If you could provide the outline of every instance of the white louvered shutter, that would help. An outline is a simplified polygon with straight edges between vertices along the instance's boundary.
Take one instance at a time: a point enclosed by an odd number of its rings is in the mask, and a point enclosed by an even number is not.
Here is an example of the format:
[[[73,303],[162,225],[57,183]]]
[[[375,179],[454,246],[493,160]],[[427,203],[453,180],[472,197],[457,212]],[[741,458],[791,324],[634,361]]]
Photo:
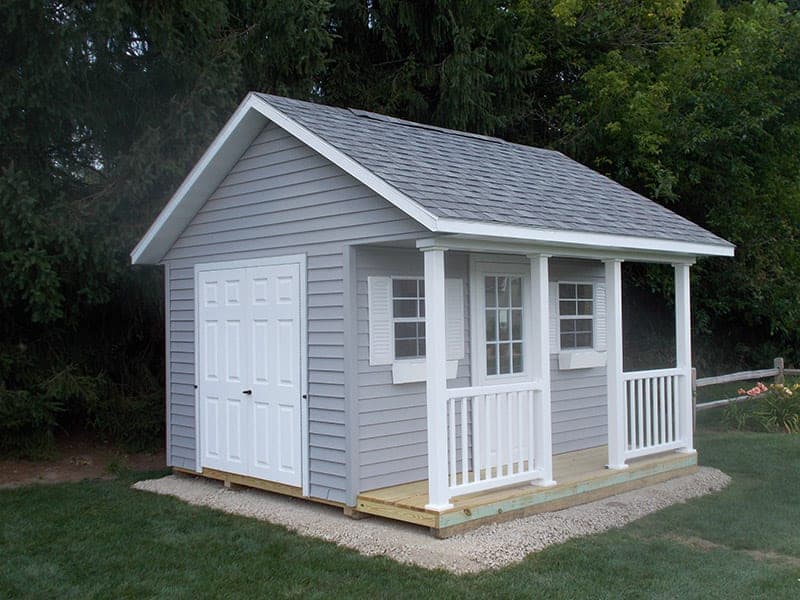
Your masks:
[[[368,277],[369,341],[369,358],[371,366],[392,364],[393,359],[392,304],[392,281],[390,277]]]
[[[607,347],[607,328],[606,285],[603,283],[598,283],[594,285],[594,348],[598,351],[605,351]]]
[[[446,279],[445,283],[446,339],[446,358],[449,360],[458,360],[464,358],[464,347],[465,343],[464,328],[464,304],[463,281],[460,279]]]
[[[559,334],[560,336],[559,319],[558,292],[558,282],[549,282],[549,318],[550,353],[558,353],[560,349]]]

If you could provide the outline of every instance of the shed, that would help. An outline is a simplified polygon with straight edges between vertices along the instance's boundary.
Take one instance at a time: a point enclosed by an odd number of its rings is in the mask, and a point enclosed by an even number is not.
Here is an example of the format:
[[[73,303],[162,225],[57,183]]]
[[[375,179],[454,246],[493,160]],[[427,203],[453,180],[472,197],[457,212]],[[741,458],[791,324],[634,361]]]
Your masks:
[[[699,256],[733,256],[734,246],[710,232],[558,152],[363,112],[250,92],[131,253],[133,264],[163,264],[165,280],[167,461],[174,469],[342,506],[348,514],[375,514],[430,526],[441,536],[485,520],[581,501],[694,469],[691,392],[690,267]],[[653,371],[622,370],[622,261],[665,263],[675,266],[676,355],[674,365]]]

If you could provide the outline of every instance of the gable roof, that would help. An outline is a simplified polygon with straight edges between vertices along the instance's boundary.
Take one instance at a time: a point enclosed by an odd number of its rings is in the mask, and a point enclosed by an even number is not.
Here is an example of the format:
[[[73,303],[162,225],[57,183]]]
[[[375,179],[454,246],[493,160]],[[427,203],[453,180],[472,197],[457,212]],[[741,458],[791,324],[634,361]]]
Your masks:
[[[556,151],[515,144],[500,139],[420,124],[359,110],[338,108],[253,92],[245,99],[130,255],[134,263],[158,262],[268,120],[294,135],[433,232],[448,233],[596,247],[651,250],[696,255],[733,255],[733,245],[681,216]]]

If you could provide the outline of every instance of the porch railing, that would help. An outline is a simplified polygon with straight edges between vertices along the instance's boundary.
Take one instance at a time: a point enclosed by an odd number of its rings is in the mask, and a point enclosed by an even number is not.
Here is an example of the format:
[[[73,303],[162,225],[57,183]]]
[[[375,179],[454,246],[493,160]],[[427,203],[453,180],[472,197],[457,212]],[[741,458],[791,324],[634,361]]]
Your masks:
[[[537,418],[537,408],[543,400],[541,384],[529,381],[520,383],[447,389],[447,467],[448,491],[450,497],[542,478],[545,476],[537,463],[536,442],[543,428],[550,425]]]
[[[689,375],[676,368],[656,370],[631,372],[622,374],[625,403],[625,428],[627,441],[624,456],[628,459],[675,449],[685,446],[680,429],[680,412],[686,404],[681,397],[682,391],[681,378]]]

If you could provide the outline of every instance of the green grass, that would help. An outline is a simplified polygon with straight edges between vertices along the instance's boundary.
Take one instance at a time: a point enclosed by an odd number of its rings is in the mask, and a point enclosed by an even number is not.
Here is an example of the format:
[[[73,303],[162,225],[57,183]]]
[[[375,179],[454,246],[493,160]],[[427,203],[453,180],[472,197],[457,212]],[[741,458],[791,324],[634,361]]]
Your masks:
[[[617,530],[552,547],[504,570],[465,577],[400,565],[384,558],[367,558],[327,543],[298,536],[274,525],[189,506],[176,500],[128,489],[135,476],[128,474],[115,481],[31,487],[0,492],[0,597],[103,598],[107,597],[424,598],[755,598],[800,598],[800,436],[706,431],[697,436],[702,463],[720,468],[734,477],[731,486],[721,493],[677,505]]]

